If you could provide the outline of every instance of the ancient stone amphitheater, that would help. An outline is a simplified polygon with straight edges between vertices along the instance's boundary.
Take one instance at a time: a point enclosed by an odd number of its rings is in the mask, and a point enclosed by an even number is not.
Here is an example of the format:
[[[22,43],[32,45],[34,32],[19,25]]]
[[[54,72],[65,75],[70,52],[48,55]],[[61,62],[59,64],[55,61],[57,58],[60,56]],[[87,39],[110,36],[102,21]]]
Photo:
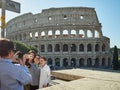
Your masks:
[[[57,8],[43,9],[41,13],[35,14],[29,13],[21,15],[15,18],[14,18],[7,23],[6,30],[6,36],[12,40],[16,40],[21,41],[30,45],[37,47],[40,55],[45,56],[48,60],[48,64],[57,67],[83,67],[81,66],[90,67],[106,67],[111,66],[112,62],[112,56],[110,52],[109,53],[110,45],[110,40],[108,37],[104,36],[103,35],[101,28],[102,28],[101,24],[98,19],[96,12],[94,8],[82,7],[66,7],[64,8]]]

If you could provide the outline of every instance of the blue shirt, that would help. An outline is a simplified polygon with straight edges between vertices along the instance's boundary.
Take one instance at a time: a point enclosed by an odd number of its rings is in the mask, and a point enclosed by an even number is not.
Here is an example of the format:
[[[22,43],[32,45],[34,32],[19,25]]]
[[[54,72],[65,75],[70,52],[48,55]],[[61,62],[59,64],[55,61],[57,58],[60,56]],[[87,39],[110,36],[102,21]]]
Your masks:
[[[32,79],[32,77],[28,70],[25,66],[21,66],[15,65],[13,64],[11,59],[4,59],[0,60],[0,90],[24,90],[24,87],[22,87],[26,84],[30,83]]]

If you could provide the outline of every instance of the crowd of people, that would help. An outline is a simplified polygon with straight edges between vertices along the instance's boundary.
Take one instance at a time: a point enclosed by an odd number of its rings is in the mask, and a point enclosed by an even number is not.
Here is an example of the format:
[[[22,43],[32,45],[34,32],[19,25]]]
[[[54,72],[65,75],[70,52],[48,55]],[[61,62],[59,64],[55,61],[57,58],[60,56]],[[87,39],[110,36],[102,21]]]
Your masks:
[[[46,58],[41,56],[38,54],[36,54],[34,50],[31,50],[27,53],[23,53],[19,51],[16,52],[14,48],[15,47],[13,42],[8,39],[4,38],[0,38],[0,90],[35,90],[43,88],[48,87],[50,82],[50,69],[48,65],[47,64],[47,60]]]

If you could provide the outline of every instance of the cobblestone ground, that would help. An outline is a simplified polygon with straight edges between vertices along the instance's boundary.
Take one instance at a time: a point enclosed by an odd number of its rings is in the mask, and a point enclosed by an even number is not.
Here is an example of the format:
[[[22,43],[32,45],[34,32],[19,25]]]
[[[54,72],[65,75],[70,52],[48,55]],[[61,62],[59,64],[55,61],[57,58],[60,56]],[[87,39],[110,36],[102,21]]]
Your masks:
[[[116,72],[111,70],[98,70],[92,69],[94,70],[82,69],[72,69],[68,70],[59,70],[54,72],[56,72],[68,74],[82,76],[86,77],[84,78],[75,80],[68,82],[62,82],[58,80],[58,83],[61,83],[59,84],[54,85],[47,88],[41,89],[44,90],[120,90],[120,71]]]

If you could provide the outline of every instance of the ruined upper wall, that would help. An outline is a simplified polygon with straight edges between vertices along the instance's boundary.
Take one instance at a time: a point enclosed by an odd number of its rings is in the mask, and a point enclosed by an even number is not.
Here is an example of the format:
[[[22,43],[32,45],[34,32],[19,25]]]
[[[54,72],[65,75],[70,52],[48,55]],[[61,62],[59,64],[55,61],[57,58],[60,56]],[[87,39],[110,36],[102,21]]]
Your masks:
[[[18,30],[22,28],[33,27],[50,26],[54,26],[69,25],[88,26],[95,26],[100,28],[101,30],[101,24],[100,24],[98,19],[97,16],[96,12],[94,8],[82,7],[68,7],[66,8],[55,8],[45,9],[41,11],[43,12],[36,14],[32,15],[34,14],[30,13],[24,14],[15,18],[11,20],[7,23],[7,28],[6,26],[7,31],[11,32],[17,30]],[[88,28],[89,30],[89,27]]]

